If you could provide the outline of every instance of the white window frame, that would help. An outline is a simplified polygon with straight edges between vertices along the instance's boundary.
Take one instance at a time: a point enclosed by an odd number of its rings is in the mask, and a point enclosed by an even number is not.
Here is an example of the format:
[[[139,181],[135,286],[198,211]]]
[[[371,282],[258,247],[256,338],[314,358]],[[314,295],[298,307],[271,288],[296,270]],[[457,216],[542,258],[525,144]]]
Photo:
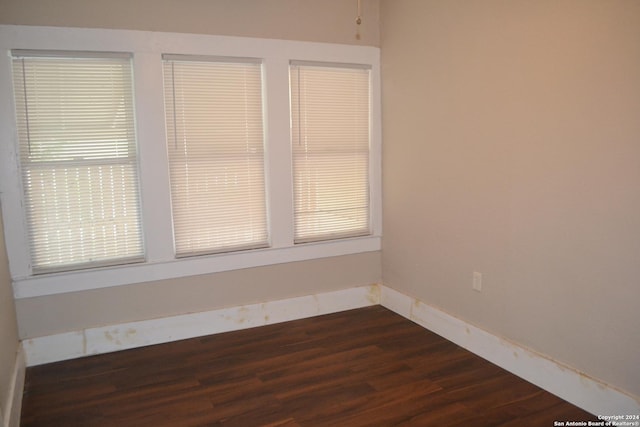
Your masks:
[[[124,285],[296,261],[360,253],[380,250],[382,229],[381,186],[381,128],[379,48],[373,47],[221,36],[115,30],[41,27],[0,25],[0,197],[3,213],[6,244],[15,297],[23,298]],[[114,52],[125,52],[133,54],[134,93],[140,169],[141,213],[147,255],[144,263],[34,276],[29,265],[27,232],[22,205],[22,193],[17,159],[18,151],[12,83],[10,53],[12,49]],[[265,150],[267,202],[271,241],[269,248],[176,259],[173,248],[169,175],[167,160],[164,114],[162,54],[199,55],[238,58],[261,58],[264,65],[264,91],[266,146]],[[371,67],[371,103],[370,206],[372,235],[293,245],[293,226],[292,163],[290,140],[289,87],[289,61],[311,61],[366,65]]]

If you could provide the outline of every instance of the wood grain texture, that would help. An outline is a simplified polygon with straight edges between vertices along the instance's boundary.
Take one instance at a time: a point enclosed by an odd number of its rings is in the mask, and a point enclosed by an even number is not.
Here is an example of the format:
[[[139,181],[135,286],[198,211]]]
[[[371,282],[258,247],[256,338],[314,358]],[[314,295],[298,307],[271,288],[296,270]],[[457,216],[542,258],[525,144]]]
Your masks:
[[[554,421],[586,421],[595,419],[592,415],[546,392],[380,306],[376,306],[307,319],[28,368],[21,426],[181,426],[269,426],[274,427],[319,426],[552,426]]]

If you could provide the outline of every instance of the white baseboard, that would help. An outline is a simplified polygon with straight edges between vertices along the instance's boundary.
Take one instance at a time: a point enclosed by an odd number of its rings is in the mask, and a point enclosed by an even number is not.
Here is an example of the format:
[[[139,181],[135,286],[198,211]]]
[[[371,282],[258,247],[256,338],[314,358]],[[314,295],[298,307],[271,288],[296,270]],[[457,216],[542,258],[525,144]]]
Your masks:
[[[520,377],[595,415],[640,415],[640,398],[629,395],[593,378],[587,376],[571,367],[564,365],[533,351],[501,338],[434,307],[385,286],[381,286],[381,305],[487,360]]]
[[[625,393],[538,353],[501,338],[438,309],[385,286],[371,285],[300,297],[243,306],[94,328],[25,340],[22,344],[27,366],[31,366],[190,338],[266,325],[379,304],[530,382],[595,415],[640,415],[640,399]],[[5,418],[19,416],[24,377],[24,358],[21,366],[16,362],[16,377],[11,414],[5,414]],[[5,426],[15,426],[5,420]]]
[[[91,328],[83,330],[23,340],[27,366],[32,366],[91,355],[111,352],[231,331],[266,325],[379,304],[380,300],[379,285],[358,287],[313,295],[242,306],[141,321]]]
[[[20,345],[17,352],[12,374],[9,394],[4,406],[6,413],[3,413],[0,419],[3,423],[3,427],[19,427],[20,423],[20,415],[21,411],[25,377],[25,359],[22,346]]]

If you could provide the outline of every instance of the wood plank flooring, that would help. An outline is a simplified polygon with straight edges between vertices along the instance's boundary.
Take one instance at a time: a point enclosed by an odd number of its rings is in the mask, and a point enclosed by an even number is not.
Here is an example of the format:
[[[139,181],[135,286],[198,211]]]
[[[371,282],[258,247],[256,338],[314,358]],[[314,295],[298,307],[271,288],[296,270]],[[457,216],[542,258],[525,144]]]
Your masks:
[[[313,318],[28,368],[21,426],[107,426],[111,427],[214,426],[552,426],[554,421],[579,421],[596,420],[593,416],[484,360],[382,307],[376,306]]]

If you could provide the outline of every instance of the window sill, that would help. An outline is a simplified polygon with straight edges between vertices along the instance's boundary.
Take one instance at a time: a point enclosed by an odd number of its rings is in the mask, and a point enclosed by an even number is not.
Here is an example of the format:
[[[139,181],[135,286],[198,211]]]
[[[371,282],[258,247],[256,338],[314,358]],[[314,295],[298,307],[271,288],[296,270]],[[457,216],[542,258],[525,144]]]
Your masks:
[[[310,243],[281,248],[269,248],[204,256],[134,264],[61,273],[55,273],[14,279],[13,283],[15,298],[18,299],[126,285],[152,281],[199,275],[291,262],[377,251],[381,249],[381,239],[378,235],[365,237]]]

